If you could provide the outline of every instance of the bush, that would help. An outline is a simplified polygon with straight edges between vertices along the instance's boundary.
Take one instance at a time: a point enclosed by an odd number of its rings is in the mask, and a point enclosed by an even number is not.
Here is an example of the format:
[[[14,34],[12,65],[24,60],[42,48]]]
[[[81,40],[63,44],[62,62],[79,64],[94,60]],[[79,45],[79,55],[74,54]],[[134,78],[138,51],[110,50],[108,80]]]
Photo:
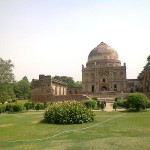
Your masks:
[[[92,108],[93,109],[97,107],[97,101],[93,100],[86,100],[85,99],[84,104],[87,108]]]
[[[136,111],[140,111],[141,109],[145,109],[148,105],[148,99],[146,95],[141,93],[132,93],[130,94],[129,94],[127,98],[127,102],[125,103],[127,103],[126,107],[129,109],[135,109]]]
[[[44,109],[44,105],[40,103],[37,103],[35,106],[35,108],[37,111],[42,110]]]
[[[103,111],[105,107],[105,105],[104,100],[102,103],[101,101],[100,107],[102,110]]]
[[[6,107],[6,111],[13,112],[13,108],[12,104],[7,104]]]
[[[46,123],[64,124],[80,124],[90,122],[94,120],[94,115],[91,109],[86,108],[83,104],[75,101],[66,102],[66,101],[64,102],[60,102],[54,103],[50,105],[49,106],[45,112],[44,117]]]
[[[93,97],[90,99],[98,101],[98,98],[97,97]]]
[[[12,103],[16,103],[17,101],[17,99],[15,98],[11,100]]]
[[[119,99],[119,101],[123,99],[122,98],[121,96],[117,96],[116,98],[115,96],[115,101],[116,103]]]
[[[150,100],[148,100],[147,108],[150,108]]]
[[[27,110],[34,108],[32,106],[32,102],[28,102],[24,104],[24,108]]]
[[[117,102],[115,102],[118,108],[119,107],[127,108],[127,99],[118,99]]]
[[[6,110],[6,106],[4,105],[0,105],[0,114],[3,113],[5,113]]]
[[[20,104],[15,104],[13,105],[12,106],[13,112],[19,112],[23,110],[23,106]]]
[[[6,111],[11,112],[19,112],[23,110],[23,106],[20,104],[10,104],[6,105]]]
[[[114,108],[116,112],[117,107],[117,103],[115,102],[113,105],[113,110]]]

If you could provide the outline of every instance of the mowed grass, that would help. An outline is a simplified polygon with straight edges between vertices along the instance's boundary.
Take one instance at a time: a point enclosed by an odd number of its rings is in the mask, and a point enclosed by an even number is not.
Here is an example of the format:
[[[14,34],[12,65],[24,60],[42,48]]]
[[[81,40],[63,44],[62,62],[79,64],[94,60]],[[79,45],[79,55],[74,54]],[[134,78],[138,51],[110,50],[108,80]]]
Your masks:
[[[33,111],[31,112],[12,114],[0,114],[0,150],[28,150],[32,149],[41,150],[98,150],[150,150],[150,111],[129,113],[124,114],[124,112],[95,112],[96,117],[94,122],[85,124],[69,125],[59,125],[40,123],[43,118],[44,111],[37,112]],[[62,134],[52,137],[52,136],[69,130],[74,130],[74,131]],[[29,141],[16,141],[17,140],[31,140]],[[91,127],[86,129],[80,130],[81,128]],[[47,137],[51,137],[52,138],[45,139]],[[42,139],[44,140],[36,140],[38,139]],[[11,141],[15,141],[17,142],[9,142]],[[92,126],[97,125],[98,126]]]

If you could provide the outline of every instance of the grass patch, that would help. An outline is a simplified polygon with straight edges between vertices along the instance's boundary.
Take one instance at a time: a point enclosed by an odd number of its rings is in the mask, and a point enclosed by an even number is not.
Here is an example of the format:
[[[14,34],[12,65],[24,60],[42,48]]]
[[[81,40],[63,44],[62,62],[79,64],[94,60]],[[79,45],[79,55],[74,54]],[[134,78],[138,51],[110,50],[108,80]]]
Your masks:
[[[42,149],[47,150],[51,149],[52,150],[85,150],[83,149],[90,150],[92,149],[97,150],[101,149],[106,150],[112,150],[121,149],[132,150],[130,149],[139,150],[143,149],[146,150],[150,150],[150,143],[149,145],[150,138],[150,122],[149,118],[150,114],[150,111],[144,112],[138,112],[128,113],[122,116],[108,121],[93,127],[85,130],[66,133],[60,135],[49,139],[40,141],[20,142],[9,143],[8,141],[15,140],[29,140],[39,139],[52,136],[61,132],[71,130],[79,130],[79,129],[94,125],[101,122],[111,118],[122,114],[122,112],[95,112],[96,116],[95,121],[90,123],[85,124],[67,125],[63,125],[47,124],[40,122],[43,118],[44,111],[37,112],[35,111],[30,111],[26,113],[6,114],[0,114],[0,149],[5,150],[11,149],[14,150],[28,150],[33,149],[40,150]]]

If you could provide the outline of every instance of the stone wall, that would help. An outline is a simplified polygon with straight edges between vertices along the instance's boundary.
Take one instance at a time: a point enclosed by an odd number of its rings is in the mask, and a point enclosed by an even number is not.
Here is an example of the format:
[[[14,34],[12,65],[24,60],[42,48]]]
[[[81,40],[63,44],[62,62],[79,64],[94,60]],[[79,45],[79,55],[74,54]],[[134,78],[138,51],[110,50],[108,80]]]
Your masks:
[[[79,94],[72,95],[74,94],[70,95],[55,95],[57,96],[53,95],[48,95],[44,97],[44,95],[42,95],[38,97],[33,98],[33,101],[38,102],[47,102],[62,101],[71,101],[72,100],[81,101],[89,99],[89,97],[85,95]]]
[[[46,101],[52,97],[54,95],[66,95],[67,93],[67,84],[61,81],[56,80],[51,78],[51,76],[50,75],[46,76],[44,75],[39,75],[39,79],[33,79],[31,83],[32,90],[31,95],[31,99],[34,101]]]

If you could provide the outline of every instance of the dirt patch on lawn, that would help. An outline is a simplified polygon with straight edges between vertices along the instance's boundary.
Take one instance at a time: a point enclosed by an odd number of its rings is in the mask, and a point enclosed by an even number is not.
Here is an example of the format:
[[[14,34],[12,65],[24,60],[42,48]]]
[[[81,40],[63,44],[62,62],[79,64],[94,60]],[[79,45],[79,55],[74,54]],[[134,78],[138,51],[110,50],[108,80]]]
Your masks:
[[[41,122],[39,121],[38,119],[37,121],[33,121],[32,124],[37,124]]]
[[[4,128],[5,127],[9,127],[13,125],[14,124],[0,124],[0,127]]]

